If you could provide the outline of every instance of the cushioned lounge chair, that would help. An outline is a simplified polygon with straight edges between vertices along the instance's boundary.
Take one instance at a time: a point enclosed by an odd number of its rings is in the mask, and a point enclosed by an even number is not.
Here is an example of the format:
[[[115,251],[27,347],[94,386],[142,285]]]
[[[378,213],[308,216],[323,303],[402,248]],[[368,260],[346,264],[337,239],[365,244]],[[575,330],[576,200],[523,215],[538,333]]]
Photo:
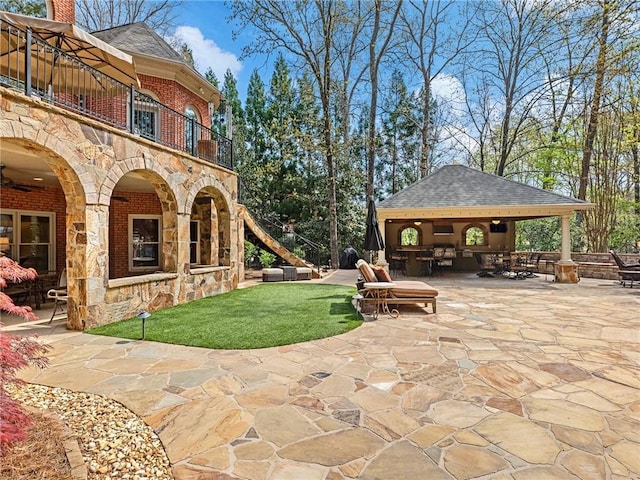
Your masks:
[[[390,295],[387,300],[388,305],[411,304],[418,304],[431,305],[433,313],[436,313],[436,298],[438,295],[438,291],[423,281],[403,280],[398,281],[392,280],[385,268],[370,265],[365,260],[359,259],[356,265],[365,282],[393,282],[396,286],[390,290]],[[367,292],[365,288],[359,291],[367,299]]]

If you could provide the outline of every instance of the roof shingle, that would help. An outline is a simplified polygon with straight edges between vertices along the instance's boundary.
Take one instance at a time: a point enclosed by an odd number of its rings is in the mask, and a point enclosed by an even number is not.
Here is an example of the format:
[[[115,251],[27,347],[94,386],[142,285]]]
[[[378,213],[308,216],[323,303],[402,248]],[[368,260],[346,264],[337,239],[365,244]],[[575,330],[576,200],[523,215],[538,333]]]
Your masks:
[[[159,35],[144,23],[133,23],[91,33],[96,37],[113,46],[127,52],[133,52],[180,62],[184,62],[181,56]]]
[[[543,205],[581,205],[587,202],[558,194],[470,168],[462,165],[447,165],[379,203],[377,208],[396,208],[400,209],[415,208],[461,207]]]

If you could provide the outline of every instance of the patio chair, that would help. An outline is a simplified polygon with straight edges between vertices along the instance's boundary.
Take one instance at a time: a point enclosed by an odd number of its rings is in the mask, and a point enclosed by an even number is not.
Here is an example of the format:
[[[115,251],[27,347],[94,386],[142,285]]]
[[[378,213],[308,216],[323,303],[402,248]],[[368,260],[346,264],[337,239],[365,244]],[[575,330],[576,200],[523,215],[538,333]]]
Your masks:
[[[614,250],[610,250],[610,253],[613,257],[615,262],[619,268],[620,270],[633,271],[640,271],[640,263],[626,263],[618,256]]]
[[[409,280],[392,280],[387,271],[383,268],[370,265],[365,260],[359,259],[356,265],[365,282],[391,282],[396,285],[389,290],[389,295],[386,299],[386,303],[390,305],[409,304],[418,304],[431,305],[434,315],[436,312],[436,298],[438,295],[438,291],[426,283],[421,281]],[[373,301],[373,295],[365,288],[358,292],[363,295],[365,300]]]
[[[67,304],[69,296],[67,290],[67,283],[66,268],[61,272],[57,288],[51,289],[47,292],[47,298],[54,300],[54,309],[51,317],[48,323],[50,324],[54,318],[59,307],[62,309],[63,305]]]
[[[475,258],[481,270],[481,271],[476,274],[480,277],[491,277],[495,276],[491,273],[495,270],[495,265],[492,259],[492,256],[487,254],[475,253]]]
[[[525,270],[524,274],[528,277],[536,277],[535,272],[539,272],[539,265],[542,254],[531,254],[527,260],[524,266]]]

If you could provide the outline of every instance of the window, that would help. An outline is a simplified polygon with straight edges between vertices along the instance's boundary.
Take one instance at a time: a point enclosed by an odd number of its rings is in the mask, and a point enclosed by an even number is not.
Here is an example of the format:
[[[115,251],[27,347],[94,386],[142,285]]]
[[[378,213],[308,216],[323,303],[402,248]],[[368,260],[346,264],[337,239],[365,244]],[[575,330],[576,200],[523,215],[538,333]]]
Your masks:
[[[470,226],[466,228],[464,235],[465,245],[468,246],[472,246],[485,245],[485,232],[481,227],[477,226]]]
[[[161,236],[161,217],[152,215],[129,215],[130,258],[130,268],[133,270],[146,270],[150,269],[157,270],[160,268]]]
[[[156,139],[156,111],[152,110],[140,110],[136,109],[134,113],[134,119],[135,131],[144,137],[154,140]]]
[[[19,262],[22,266],[35,268],[39,272],[55,270],[54,245],[55,213],[22,211],[8,212],[4,211],[0,216],[0,247],[4,253]]]
[[[0,251],[6,255],[13,259],[14,257],[13,251],[15,247],[14,228],[14,214],[1,213],[0,216]]]
[[[198,121],[198,117],[196,111],[191,107],[187,107],[185,114],[185,130],[186,152],[194,152],[195,144],[194,139],[197,135],[196,130],[196,124]]]
[[[420,244],[420,235],[418,229],[411,227],[407,227],[402,229],[400,233],[400,246],[412,246]]]
[[[192,220],[190,223],[190,264],[195,265],[200,264],[200,226],[199,221]]]
[[[159,124],[160,115],[158,102],[153,99],[150,95],[138,92],[136,96],[133,119],[134,123],[134,132],[145,138],[156,141],[159,140],[160,125]]]

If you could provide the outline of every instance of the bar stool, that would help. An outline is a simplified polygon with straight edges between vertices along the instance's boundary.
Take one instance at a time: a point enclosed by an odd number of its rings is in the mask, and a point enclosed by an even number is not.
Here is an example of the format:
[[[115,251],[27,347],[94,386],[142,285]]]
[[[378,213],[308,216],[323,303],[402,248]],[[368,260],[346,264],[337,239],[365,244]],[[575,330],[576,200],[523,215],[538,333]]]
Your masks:
[[[420,255],[416,257],[416,261],[420,264],[420,275],[426,275],[431,276],[433,272],[433,266],[434,256]]]
[[[400,252],[393,252],[390,258],[390,270],[395,274],[401,274],[406,276],[406,271],[408,258],[407,254]]]

